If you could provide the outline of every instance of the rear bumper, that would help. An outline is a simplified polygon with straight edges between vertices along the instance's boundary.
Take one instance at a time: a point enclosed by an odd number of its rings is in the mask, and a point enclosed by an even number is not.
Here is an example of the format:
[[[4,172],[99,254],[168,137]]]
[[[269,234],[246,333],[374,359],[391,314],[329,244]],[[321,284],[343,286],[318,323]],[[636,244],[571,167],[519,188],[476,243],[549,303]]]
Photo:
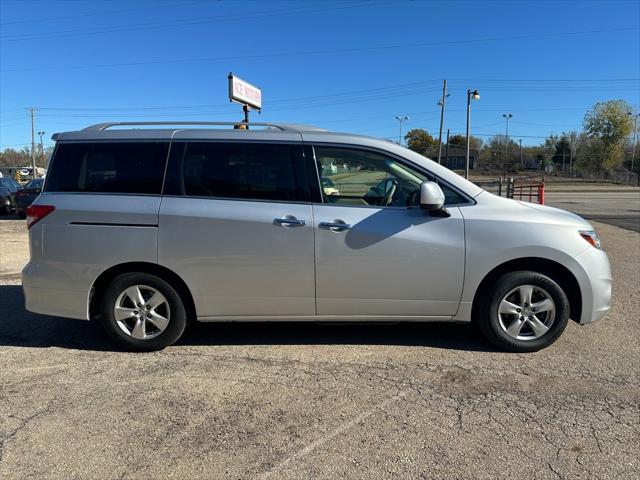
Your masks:
[[[611,304],[612,290],[612,277],[609,260],[605,252],[592,247],[590,247],[575,258],[584,271],[584,278],[580,281],[582,293],[582,314],[579,323],[584,324],[590,323],[602,319],[610,308]]]
[[[84,290],[66,290],[55,288],[55,284],[47,285],[46,278],[46,273],[44,272],[41,264],[31,262],[25,266],[22,272],[22,286],[25,299],[25,308],[29,311],[35,313],[84,320],[88,320],[87,303],[87,292]]]

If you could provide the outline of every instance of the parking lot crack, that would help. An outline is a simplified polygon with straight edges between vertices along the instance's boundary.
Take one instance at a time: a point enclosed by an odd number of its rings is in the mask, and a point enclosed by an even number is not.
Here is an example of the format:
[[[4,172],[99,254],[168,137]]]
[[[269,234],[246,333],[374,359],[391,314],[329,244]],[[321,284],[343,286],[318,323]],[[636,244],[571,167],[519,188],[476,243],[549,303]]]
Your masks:
[[[16,435],[30,424],[34,420],[43,415],[47,413],[52,409],[51,402],[49,402],[46,407],[39,411],[31,415],[24,418],[19,417],[15,415],[10,415],[9,418],[13,418],[19,421],[18,426],[11,431],[6,435],[0,439],[0,463],[2,463],[4,456],[4,451],[7,444],[16,437]]]
[[[259,478],[266,479],[285,468],[294,461],[299,460],[305,457],[334,438],[340,435],[358,424],[363,422],[378,411],[384,411],[388,405],[399,400],[410,392],[410,390],[403,390],[397,394],[382,401],[348,421],[342,424],[327,434],[305,446],[291,455],[285,458],[271,469],[263,473]]]

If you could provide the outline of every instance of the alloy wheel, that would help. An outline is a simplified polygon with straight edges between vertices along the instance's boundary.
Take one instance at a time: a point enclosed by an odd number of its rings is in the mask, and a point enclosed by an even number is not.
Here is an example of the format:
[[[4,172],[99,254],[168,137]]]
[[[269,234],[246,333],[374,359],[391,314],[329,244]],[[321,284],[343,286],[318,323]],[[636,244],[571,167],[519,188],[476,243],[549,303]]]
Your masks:
[[[127,335],[139,340],[146,340],[154,338],[161,334],[168,327],[170,320],[170,309],[168,301],[162,293],[153,287],[142,285],[134,285],[127,288],[117,297],[114,308],[114,317],[119,328]]]
[[[554,300],[546,290],[540,287],[532,285],[521,285],[508,292],[499,303],[498,310],[498,320],[501,328],[510,336],[515,339],[528,341],[537,339],[545,335],[554,322],[556,309]]]

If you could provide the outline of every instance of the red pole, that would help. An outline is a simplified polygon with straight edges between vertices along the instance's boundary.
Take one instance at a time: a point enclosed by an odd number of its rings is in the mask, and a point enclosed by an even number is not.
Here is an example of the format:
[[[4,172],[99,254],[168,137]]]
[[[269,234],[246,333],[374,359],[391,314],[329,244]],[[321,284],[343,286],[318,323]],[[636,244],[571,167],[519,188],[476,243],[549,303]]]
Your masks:
[[[544,181],[539,185],[538,190],[538,203],[542,205],[544,205]]]
[[[522,193],[524,190],[524,183],[521,179],[520,182],[520,200],[522,200]]]

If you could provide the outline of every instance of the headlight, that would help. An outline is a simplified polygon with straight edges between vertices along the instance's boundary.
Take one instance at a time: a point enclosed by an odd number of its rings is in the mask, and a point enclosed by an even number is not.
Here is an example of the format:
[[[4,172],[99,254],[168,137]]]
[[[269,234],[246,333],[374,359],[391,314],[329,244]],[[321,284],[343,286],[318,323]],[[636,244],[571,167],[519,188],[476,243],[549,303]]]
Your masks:
[[[597,234],[594,230],[580,230],[579,233],[582,237],[584,239],[590,244],[596,248],[601,250],[601,243],[599,238]]]

